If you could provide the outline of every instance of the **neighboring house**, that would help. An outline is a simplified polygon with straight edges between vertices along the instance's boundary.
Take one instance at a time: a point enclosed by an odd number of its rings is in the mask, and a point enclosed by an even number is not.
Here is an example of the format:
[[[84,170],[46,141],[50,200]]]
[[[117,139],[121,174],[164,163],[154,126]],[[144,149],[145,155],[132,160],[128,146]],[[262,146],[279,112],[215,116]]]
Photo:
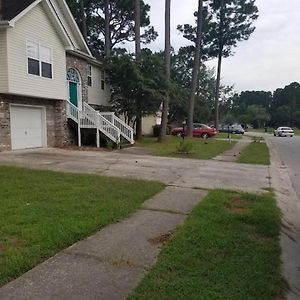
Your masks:
[[[105,76],[101,62],[95,59],[91,53],[67,5],[64,0],[0,0],[0,150],[23,149],[41,147],[59,147],[78,142],[81,146],[81,134],[87,129],[93,129],[98,147],[101,134],[118,143],[122,137],[133,143],[133,130],[112,113],[100,113],[95,110],[106,110],[109,105],[110,90],[105,81]]]
[[[161,113],[160,111],[155,114],[156,115],[152,115],[145,117],[144,116],[142,122],[143,120],[142,134],[146,136],[151,136],[154,134],[153,127],[157,125],[161,125]]]

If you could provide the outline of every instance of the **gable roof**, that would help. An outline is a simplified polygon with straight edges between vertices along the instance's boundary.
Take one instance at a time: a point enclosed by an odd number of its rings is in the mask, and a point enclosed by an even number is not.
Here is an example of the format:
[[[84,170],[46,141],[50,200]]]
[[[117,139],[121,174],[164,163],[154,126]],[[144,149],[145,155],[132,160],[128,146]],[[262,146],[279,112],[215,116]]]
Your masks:
[[[95,59],[92,54],[77,25],[71,12],[68,6],[64,0],[0,0],[0,27],[3,26],[3,27],[8,26],[13,27],[15,23],[37,5],[41,3],[54,25],[61,37],[62,37],[66,40],[67,44],[66,50],[71,52],[75,54],[82,55],[86,56],[86,58]],[[67,27],[73,32],[74,39],[71,38],[67,29]],[[78,41],[80,49],[75,48],[74,40]],[[59,15],[57,9],[62,13],[63,19]],[[63,22],[67,22],[69,26],[64,26],[67,25]],[[55,2],[58,6],[53,5]]]
[[[11,20],[19,14],[34,2],[36,1],[34,0],[0,0],[0,20],[3,21],[9,21]]]

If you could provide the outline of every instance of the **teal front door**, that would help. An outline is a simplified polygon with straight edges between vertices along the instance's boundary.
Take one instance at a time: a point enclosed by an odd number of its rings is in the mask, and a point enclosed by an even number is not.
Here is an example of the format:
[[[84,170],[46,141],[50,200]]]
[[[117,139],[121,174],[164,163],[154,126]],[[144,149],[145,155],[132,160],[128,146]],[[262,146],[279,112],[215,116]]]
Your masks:
[[[70,101],[74,106],[78,107],[78,90],[77,92],[78,85],[77,83],[69,82],[69,89]]]

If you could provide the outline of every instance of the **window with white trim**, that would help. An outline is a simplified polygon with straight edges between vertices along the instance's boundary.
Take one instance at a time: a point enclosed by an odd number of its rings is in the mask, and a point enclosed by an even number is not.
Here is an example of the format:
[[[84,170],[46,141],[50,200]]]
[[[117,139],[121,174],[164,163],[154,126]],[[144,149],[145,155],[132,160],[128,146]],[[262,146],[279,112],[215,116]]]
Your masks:
[[[93,66],[89,65],[87,67],[87,78],[88,86],[92,87],[90,86],[92,86],[92,67]]]
[[[28,69],[28,74],[39,76],[46,78],[50,78],[51,79],[53,75],[52,58],[52,49],[47,47],[42,46],[36,43],[31,42],[27,42],[27,46],[26,44],[27,49]]]
[[[105,88],[105,73],[102,69],[101,74],[101,89],[104,90]]]

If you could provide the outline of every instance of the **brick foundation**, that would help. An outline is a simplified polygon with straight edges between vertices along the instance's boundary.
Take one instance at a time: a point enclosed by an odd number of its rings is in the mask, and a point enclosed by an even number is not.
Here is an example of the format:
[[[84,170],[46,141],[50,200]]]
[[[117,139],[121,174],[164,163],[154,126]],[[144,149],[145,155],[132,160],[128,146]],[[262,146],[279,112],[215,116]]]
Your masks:
[[[47,137],[47,147],[62,147],[67,145],[74,144],[75,140],[67,122],[66,113],[66,102],[63,100],[54,100],[50,99],[34,98],[19,96],[0,94],[0,151],[7,150],[11,150],[11,139],[10,116],[10,105],[13,104],[28,105],[45,107],[46,111]]]

